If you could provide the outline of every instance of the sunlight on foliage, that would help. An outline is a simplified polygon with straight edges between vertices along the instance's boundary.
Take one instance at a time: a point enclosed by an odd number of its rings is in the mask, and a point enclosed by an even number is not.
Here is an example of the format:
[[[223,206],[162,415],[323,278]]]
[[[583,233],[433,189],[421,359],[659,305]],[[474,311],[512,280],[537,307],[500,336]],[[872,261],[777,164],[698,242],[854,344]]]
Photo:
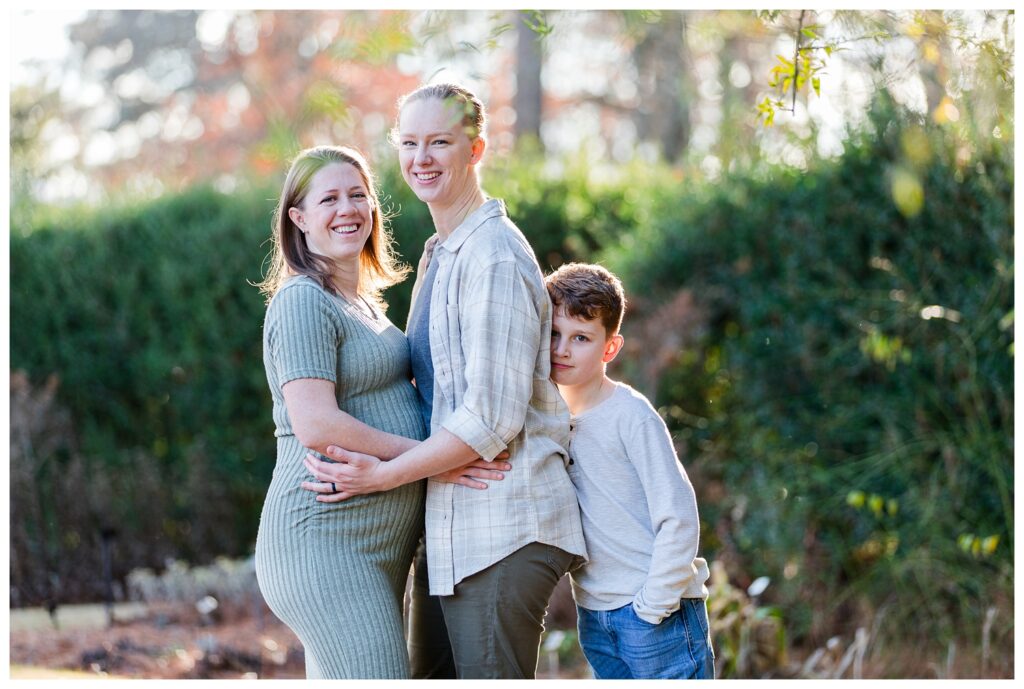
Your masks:
[[[924,191],[918,176],[907,168],[900,166],[894,169],[891,174],[891,192],[894,204],[903,216],[910,218],[919,214],[924,206]]]
[[[322,117],[343,122],[348,121],[350,117],[347,100],[343,92],[334,84],[322,80],[310,86],[306,93],[303,111],[304,117],[311,119]]]
[[[362,13],[348,13],[341,32],[341,38],[332,45],[332,55],[341,60],[350,60],[373,65],[382,65],[390,63],[399,54],[411,52],[419,47],[419,41],[409,28],[410,22],[408,12],[397,11],[383,14],[381,20],[375,21]]]
[[[960,322],[961,318],[961,314],[956,310],[947,308],[940,305],[930,305],[920,309],[920,316],[922,320],[943,319],[956,323]]]
[[[907,128],[900,136],[901,149],[906,160],[916,168],[927,166],[932,158],[931,145],[922,127],[913,126]]]
[[[873,494],[867,495],[863,491],[857,490],[849,491],[846,497],[846,503],[855,509],[859,510],[866,506],[873,515],[877,518],[881,518],[885,516],[891,517],[895,517],[899,510],[899,501],[895,498],[886,499],[883,495]]]
[[[962,552],[967,553],[976,558],[983,558],[991,556],[995,552],[998,547],[1000,539],[999,535],[992,535],[984,537],[977,536],[971,533],[966,533],[958,536],[957,543]]]
[[[255,154],[258,159],[265,161],[271,165],[279,165],[290,158],[301,148],[301,144],[297,137],[291,122],[275,118],[270,120],[267,133],[264,139],[255,149]]]
[[[821,94],[821,76],[826,65],[825,60],[832,56],[833,52],[842,49],[833,41],[825,41],[820,32],[823,27],[815,24],[804,24],[806,12],[801,10],[797,27],[794,34],[795,44],[794,55],[790,57],[780,54],[775,55],[776,61],[773,67],[769,70],[767,86],[780,94],[777,98],[766,97],[756,105],[757,116],[766,127],[772,127],[777,111],[795,113],[798,94],[808,86],[819,98]],[[770,22],[775,20],[778,14],[763,13],[759,14]],[[791,99],[788,108],[783,99],[788,93]]]
[[[784,666],[787,662],[785,625],[782,611],[779,607],[760,605],[758,599],[770,582],[767,577],[760,577],[751,586],[753,593],[744,591],[731,583],[723,563],[716,561],[711,563],[711,577],[708,583],[709,595],[707,607],[716,660],[716,670],[719,678],[761,677]]]
[[[554,30],[554,26],[548,22],[544,12],[540,10],[523,10],[520,14],[525,24],[537,35],[538,39],[542,39],[548,36]]]
[[[909,363],[911,359],[911,352],[905,348],[902,338],[898,336],[889,337],[876,330],[871,330],[860,340],[860,350],[872,361],[883,364],[890,371],[894,370],[898,363]]]

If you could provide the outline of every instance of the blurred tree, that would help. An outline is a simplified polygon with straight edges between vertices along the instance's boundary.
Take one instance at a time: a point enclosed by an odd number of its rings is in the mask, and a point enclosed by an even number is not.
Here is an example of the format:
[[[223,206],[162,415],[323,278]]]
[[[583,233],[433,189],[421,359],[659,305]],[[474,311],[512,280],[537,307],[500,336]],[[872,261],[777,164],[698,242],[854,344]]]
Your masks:
[[[1002,11],[891,12],[887,11],[544,11],[509,12],[397,11],[201,11],[166,12],[90,11],[70,32],[75,49],[65,86],[84,85],[59,119],[79,139],[72,161],[79,185],[153,194],[209,178],[228,190],[247,175],[277,172],[299,146],[342,141],[385,154],[384,140],[397,96],[427,79],[464,79],[485,98],[492,113],[490,131],[494,152],[509,151],[516,137],[543,135],[543,145],[553,154],[579,150],[613,161],[659,158],[708,176],[767,155],[770,160],[800,166],[822,146],[836,156],[850,131],[863,121],[870,89],[881,83],[900,101],[938,121],[955,120],[971,137],[1012,136],[1013,13]],[[766,125],[785,110],[787,128],[770,131],[753,127],[758,108]]]
[[[517,141],[529,137],[539,146],[543,146],[540,136],[542,116],[542,85],[541,81],[542,61],[542,51],[541,36],[536,32],[537,21],[544,21],[543,13],[538,11],[539,17],[533,21],[524,14],[517,17],[516,24],[516,88],[513,104],[516,116],[514,133]]]
[[[750,13],[732,12],[715,14],[707,13],[693,23],[693,30],[698,35],[710,38],[710,55],[718,61],[717,80],[721,90],[720,111],[717,140],[710,152],[716,157],[722,169],[734,170],[739,166],[749,167],[760,158],[760,147],[751,144],[757,140],[757,126],[750,114],[755,106],[760,84],[751,72],[763,59],[769,33],[764,25]]]
[[[197,80],[197,66],[202,58],[202,46],[195,33],[199,11],[175,11],[153,12],[106,10],[90,11],[79,23],[70,26],[69,39],[78,52],[82,70],[86,76],[98,79],[112,87],[103,100],[103,118],[96,123],[114,129],[124,122],[135,122],[148,113],[159,109],[162,101],[176,91],[193,87]],[[81,118],[96,110],[92,107],[77,107],[75,113]]]
[[[277,171],[299,146],[339,140],[360,146],[381,137],[387,123],[361,115],[390,110],[398,94],[417,82],[393,69],[394,56],[416,44],[406,30],[407,16],[400,12],[345,13],[321,11],[285,12],[255,11],[155,12],[107,10],[90,12],[69,32],[77,53],[72,68],[82,71],[84,80],[102,85],[99,102],[84,102],[68,118],[84,143],[76,163],[91,170],[106,187],[142,191],[184,187],[200,179],[219,179],[230,186],[239,176]]]
[[[11,230],[17,232],[31,225],[31,217],[36,205],[35,187],[54,174],[53,164],[45,158],[42,142],[43,131],[61,116],[62,103],[58,92],[49,90],[41,85],[13,87],[10,96],[10,158]]]
[[[631,55],[638,77],[638,106],[633,114],[639,139],[656,141],[663,159],[669,162],[676,162],[688,146],[691,133],[690,109],[695,89],[695,76],[691,62],[686,26],[687,22],[695,13],[642,11],[637,12],[627,11],[625,16],[627,31],[636,36]]]

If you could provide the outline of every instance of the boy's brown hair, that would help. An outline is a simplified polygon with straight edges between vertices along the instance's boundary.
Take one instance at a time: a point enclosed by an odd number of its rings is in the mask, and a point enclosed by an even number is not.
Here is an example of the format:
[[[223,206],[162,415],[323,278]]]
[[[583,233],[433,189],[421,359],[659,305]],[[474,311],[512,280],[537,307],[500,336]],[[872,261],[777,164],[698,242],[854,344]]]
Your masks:
[[[606,331],[606,340],[617,334],[623,318],[626,302],[621,282],[616,276],[600,265],[592,264],[570,263],[565,264],[545,278],[545,284],[555,309],[563,308],[568,316],[587,320],[600,319]]]

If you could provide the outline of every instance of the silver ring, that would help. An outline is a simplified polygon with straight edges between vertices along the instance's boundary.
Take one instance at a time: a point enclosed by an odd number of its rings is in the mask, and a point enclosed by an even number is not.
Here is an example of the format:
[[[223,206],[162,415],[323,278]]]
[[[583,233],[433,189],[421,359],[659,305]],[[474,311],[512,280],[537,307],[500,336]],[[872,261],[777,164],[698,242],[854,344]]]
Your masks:
[[[338,491],[335,483],[331,481],[332,493],[337,493]]]

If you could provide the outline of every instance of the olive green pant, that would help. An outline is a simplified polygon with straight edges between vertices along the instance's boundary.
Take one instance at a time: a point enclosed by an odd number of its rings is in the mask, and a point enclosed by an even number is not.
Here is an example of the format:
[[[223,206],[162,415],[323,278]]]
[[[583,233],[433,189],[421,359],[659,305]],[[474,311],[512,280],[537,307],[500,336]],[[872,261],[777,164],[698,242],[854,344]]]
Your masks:
[[[430,596],[429,591],[425,539],[420,540],[414,563],[412,592],[410,604],[408,636],[408,648],[410,660],[410,676],[414,679],[457,679],[456,668],[440,601],[441,596]]]
[[[476,678],[495,679],[502,678],[531,679],[535,676],[544,617],[549,599],[561,577],[568,571],[576,557],[554,546],[534,542],[523,547],[493,565],[459,582],[450,596],[431,597],[439,601],[450,645],[446,650],[434,631],[438,628],[436,603],[424,599],[421,592],[417,602],[416,584],[426,584],[426,576],[414,580],[414,606],[410,637],[410,652],[413,676],[436,678],[455,676],[460,679]]]

